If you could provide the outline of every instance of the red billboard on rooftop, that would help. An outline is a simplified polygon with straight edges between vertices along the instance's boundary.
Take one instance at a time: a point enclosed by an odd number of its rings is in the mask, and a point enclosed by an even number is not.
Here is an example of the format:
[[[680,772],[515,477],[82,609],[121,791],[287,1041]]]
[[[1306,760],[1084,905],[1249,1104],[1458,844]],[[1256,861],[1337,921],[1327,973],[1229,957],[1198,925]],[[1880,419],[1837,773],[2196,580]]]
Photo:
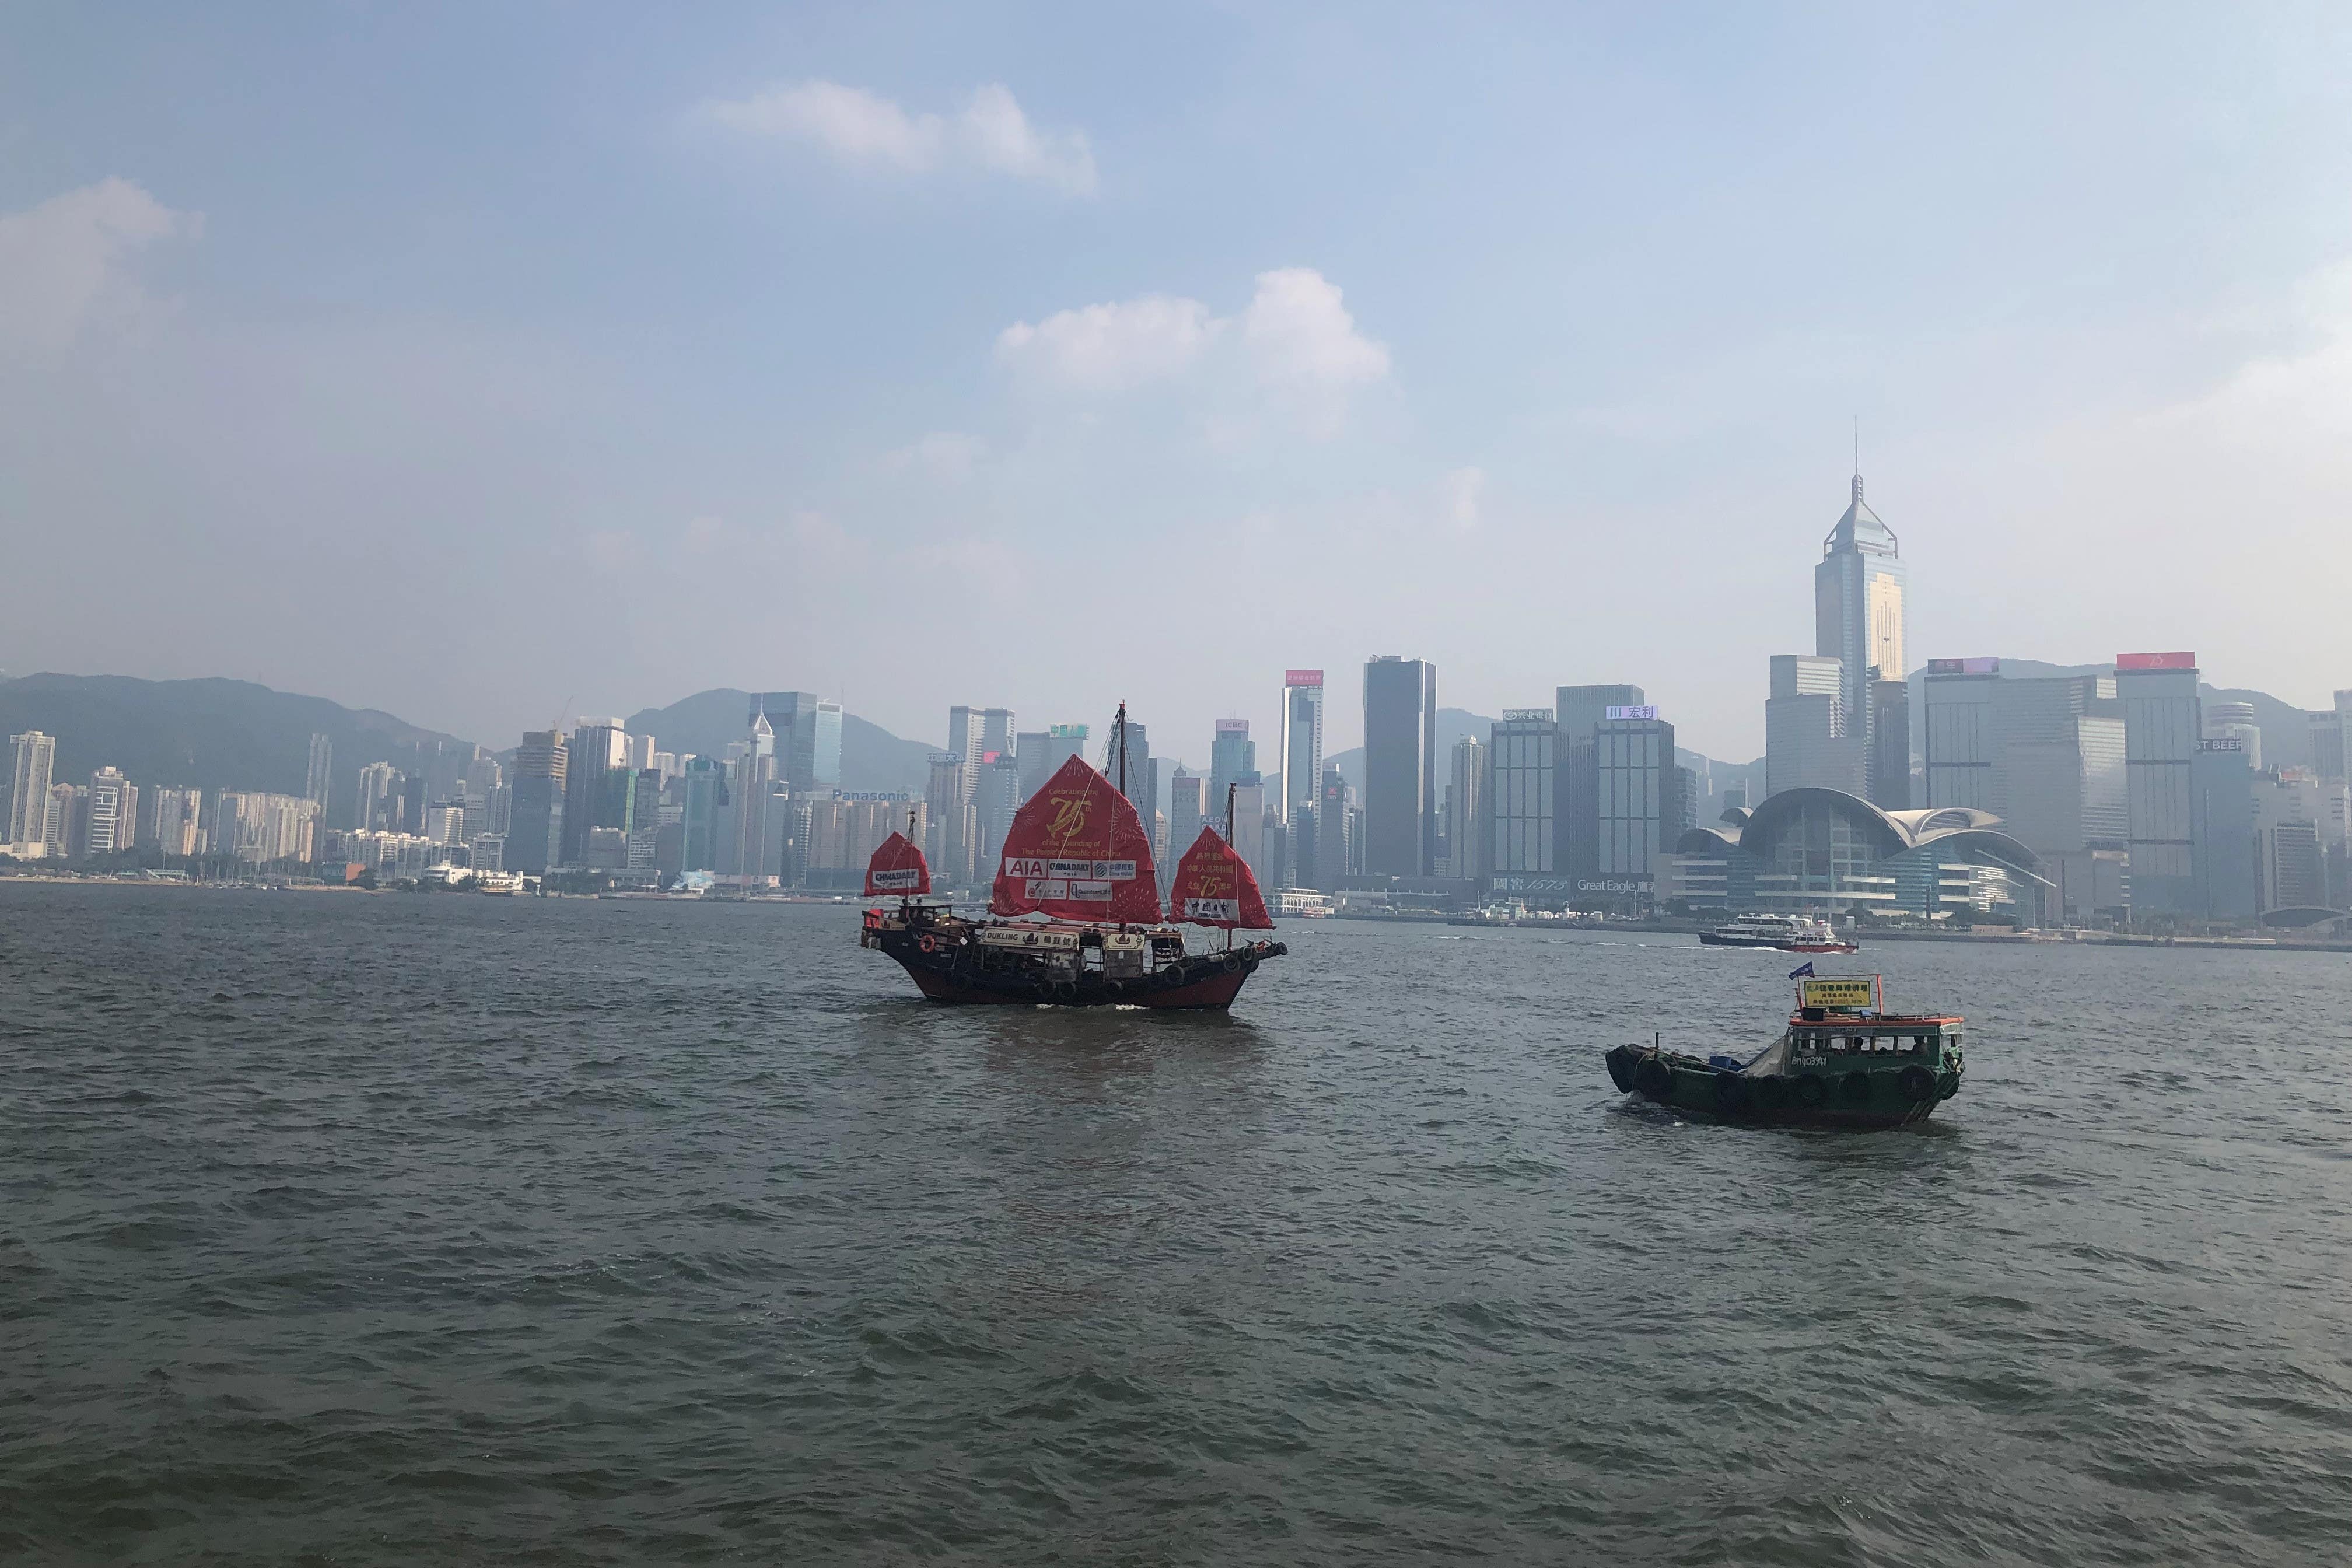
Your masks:
[[[2119,670],[2193,670],[2197,668],[2197,659],[2194,651],[2132,653],[2117,654],[2115,667]]]
[[[1298,687],[1302,686],[1319,687],[1324,684],[1324,672],[1320,669],[1294,669],[1286,671],[1285,686],[1289,687]]]

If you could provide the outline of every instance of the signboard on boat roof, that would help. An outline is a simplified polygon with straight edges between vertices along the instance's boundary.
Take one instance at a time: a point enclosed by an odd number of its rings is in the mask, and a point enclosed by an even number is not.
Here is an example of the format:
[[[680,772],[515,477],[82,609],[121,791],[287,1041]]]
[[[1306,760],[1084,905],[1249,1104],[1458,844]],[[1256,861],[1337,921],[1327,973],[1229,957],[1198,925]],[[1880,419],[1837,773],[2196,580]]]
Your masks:
[[[1875,1001],[1875,980],[1871,977],[1806,978],[1801,983],[1801,1005],[1808,1008],[1872,1008]]]

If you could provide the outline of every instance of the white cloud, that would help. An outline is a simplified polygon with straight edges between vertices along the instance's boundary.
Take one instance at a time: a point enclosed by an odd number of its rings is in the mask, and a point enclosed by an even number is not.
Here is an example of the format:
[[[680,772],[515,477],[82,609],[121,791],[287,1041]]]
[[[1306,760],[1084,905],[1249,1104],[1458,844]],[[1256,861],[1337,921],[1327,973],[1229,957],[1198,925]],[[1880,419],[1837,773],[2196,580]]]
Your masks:
[[[1057,312],[1034,326],[1023,321],[1004,330],[997,340],[997,355],[1007,363],[1039,379],[1090,391],[1118,390],[1175,375],[1192,366],[1222,327],[1199,300],[1153,295],[1129,301],[1094,305]]]
[[[957,124],[962,143],[986,166],[1000,173],[1048,184],[1079,194],[1091,194],[1096,186],[1096,172],[1089,143],[1083,132],[1042,132],[1031,123],[1010,91],[997,83],[976,89]]]
[[[1043,131],[1032,122],[1010,90],[999,83],[976,88],[961,110],[952,116],[908,111],[897,102],[865,89],[822,79],[773,87],[742,100],[712,101],[702,108],[708,119],[748,135],[814,144],[845,163],[919,174],[961,168],[996,173],[1084,195],[1096,189],[1096,171],[1089,142],[1082,131]]]
[[[1250,302],[1236,317],[1218,318],[1199,300],[1156,295],[1059,311],[1036,323],[1018,322],[997,338],[997,356],[1035,385],[1093,393],[1115,391],[1196,375],[1202,385],[1204,428],[1220,444],[1242,440],[1271,414],[1319,436],[1334,435],[1344,419],[1351,392],[1386,379],[1391,367],[1388,348],[1359,331],[1339,288],[1314,268],[1290,268],[1260,273]]]
[[[89,319],[102,310],[132,310],[144,300],[126,271],[129,255],[160,239],[200,232],[201,219],[168,209],[139,185],[117,177],[53,197],[26,211],[0,216],[0,340],[57,348],[70,342]]]
[[[1253,300],[1242,318],[1243,338],[1264,379],[1319,390],[1339,390],[1386,377],[1391,366],[1387,347],[1360,334],[1343,303],[1342,291],[1313,268],[1288,268],[1259,273]]]

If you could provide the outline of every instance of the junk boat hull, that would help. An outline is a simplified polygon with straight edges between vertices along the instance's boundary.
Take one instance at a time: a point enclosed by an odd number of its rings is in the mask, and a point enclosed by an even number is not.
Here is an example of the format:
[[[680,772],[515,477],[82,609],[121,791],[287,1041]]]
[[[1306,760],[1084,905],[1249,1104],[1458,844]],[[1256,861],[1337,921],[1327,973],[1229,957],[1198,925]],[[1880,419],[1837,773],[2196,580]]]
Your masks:
[[[1227,950],[1184,953],[1173,932],[1120,932],[1091,928],[967,921],[952,916],[930,918],[919,907],[902,915],[868,910],[860,945],[887,953],[902,965],[926,998],[936,1003],[1074,1006],[1127,1005],[1167,1009],[1217,1010],[1227,1008],[1260,964],[1288,952],[1282,942],[1252,942]]]

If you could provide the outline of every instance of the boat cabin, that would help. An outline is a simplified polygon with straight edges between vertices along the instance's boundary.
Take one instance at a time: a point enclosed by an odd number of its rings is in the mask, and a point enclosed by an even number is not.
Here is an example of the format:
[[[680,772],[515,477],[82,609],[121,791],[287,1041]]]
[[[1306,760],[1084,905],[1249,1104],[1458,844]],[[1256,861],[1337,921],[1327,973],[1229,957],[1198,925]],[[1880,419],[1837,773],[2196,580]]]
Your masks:
[[[1812,1059],[1832,1057],[1889,1057],[1933,1063],[1942,1060],[1946,1048],[1959,1049],[1961,1018],[1955,1016],[1837,1016],[1822,1008],[1801,1009],[1790,1021],[1790,1055],[1796,1059]]]
[[[1800,986],[1787,1037],[1789,1060],[1816,1062],[1827,1058],[1895,1058],[1937,1064],[1960,1049],[1962,1018],[1956,1016],[1895,1015],[1885,1012],[1882,976],[1807,977]]]

